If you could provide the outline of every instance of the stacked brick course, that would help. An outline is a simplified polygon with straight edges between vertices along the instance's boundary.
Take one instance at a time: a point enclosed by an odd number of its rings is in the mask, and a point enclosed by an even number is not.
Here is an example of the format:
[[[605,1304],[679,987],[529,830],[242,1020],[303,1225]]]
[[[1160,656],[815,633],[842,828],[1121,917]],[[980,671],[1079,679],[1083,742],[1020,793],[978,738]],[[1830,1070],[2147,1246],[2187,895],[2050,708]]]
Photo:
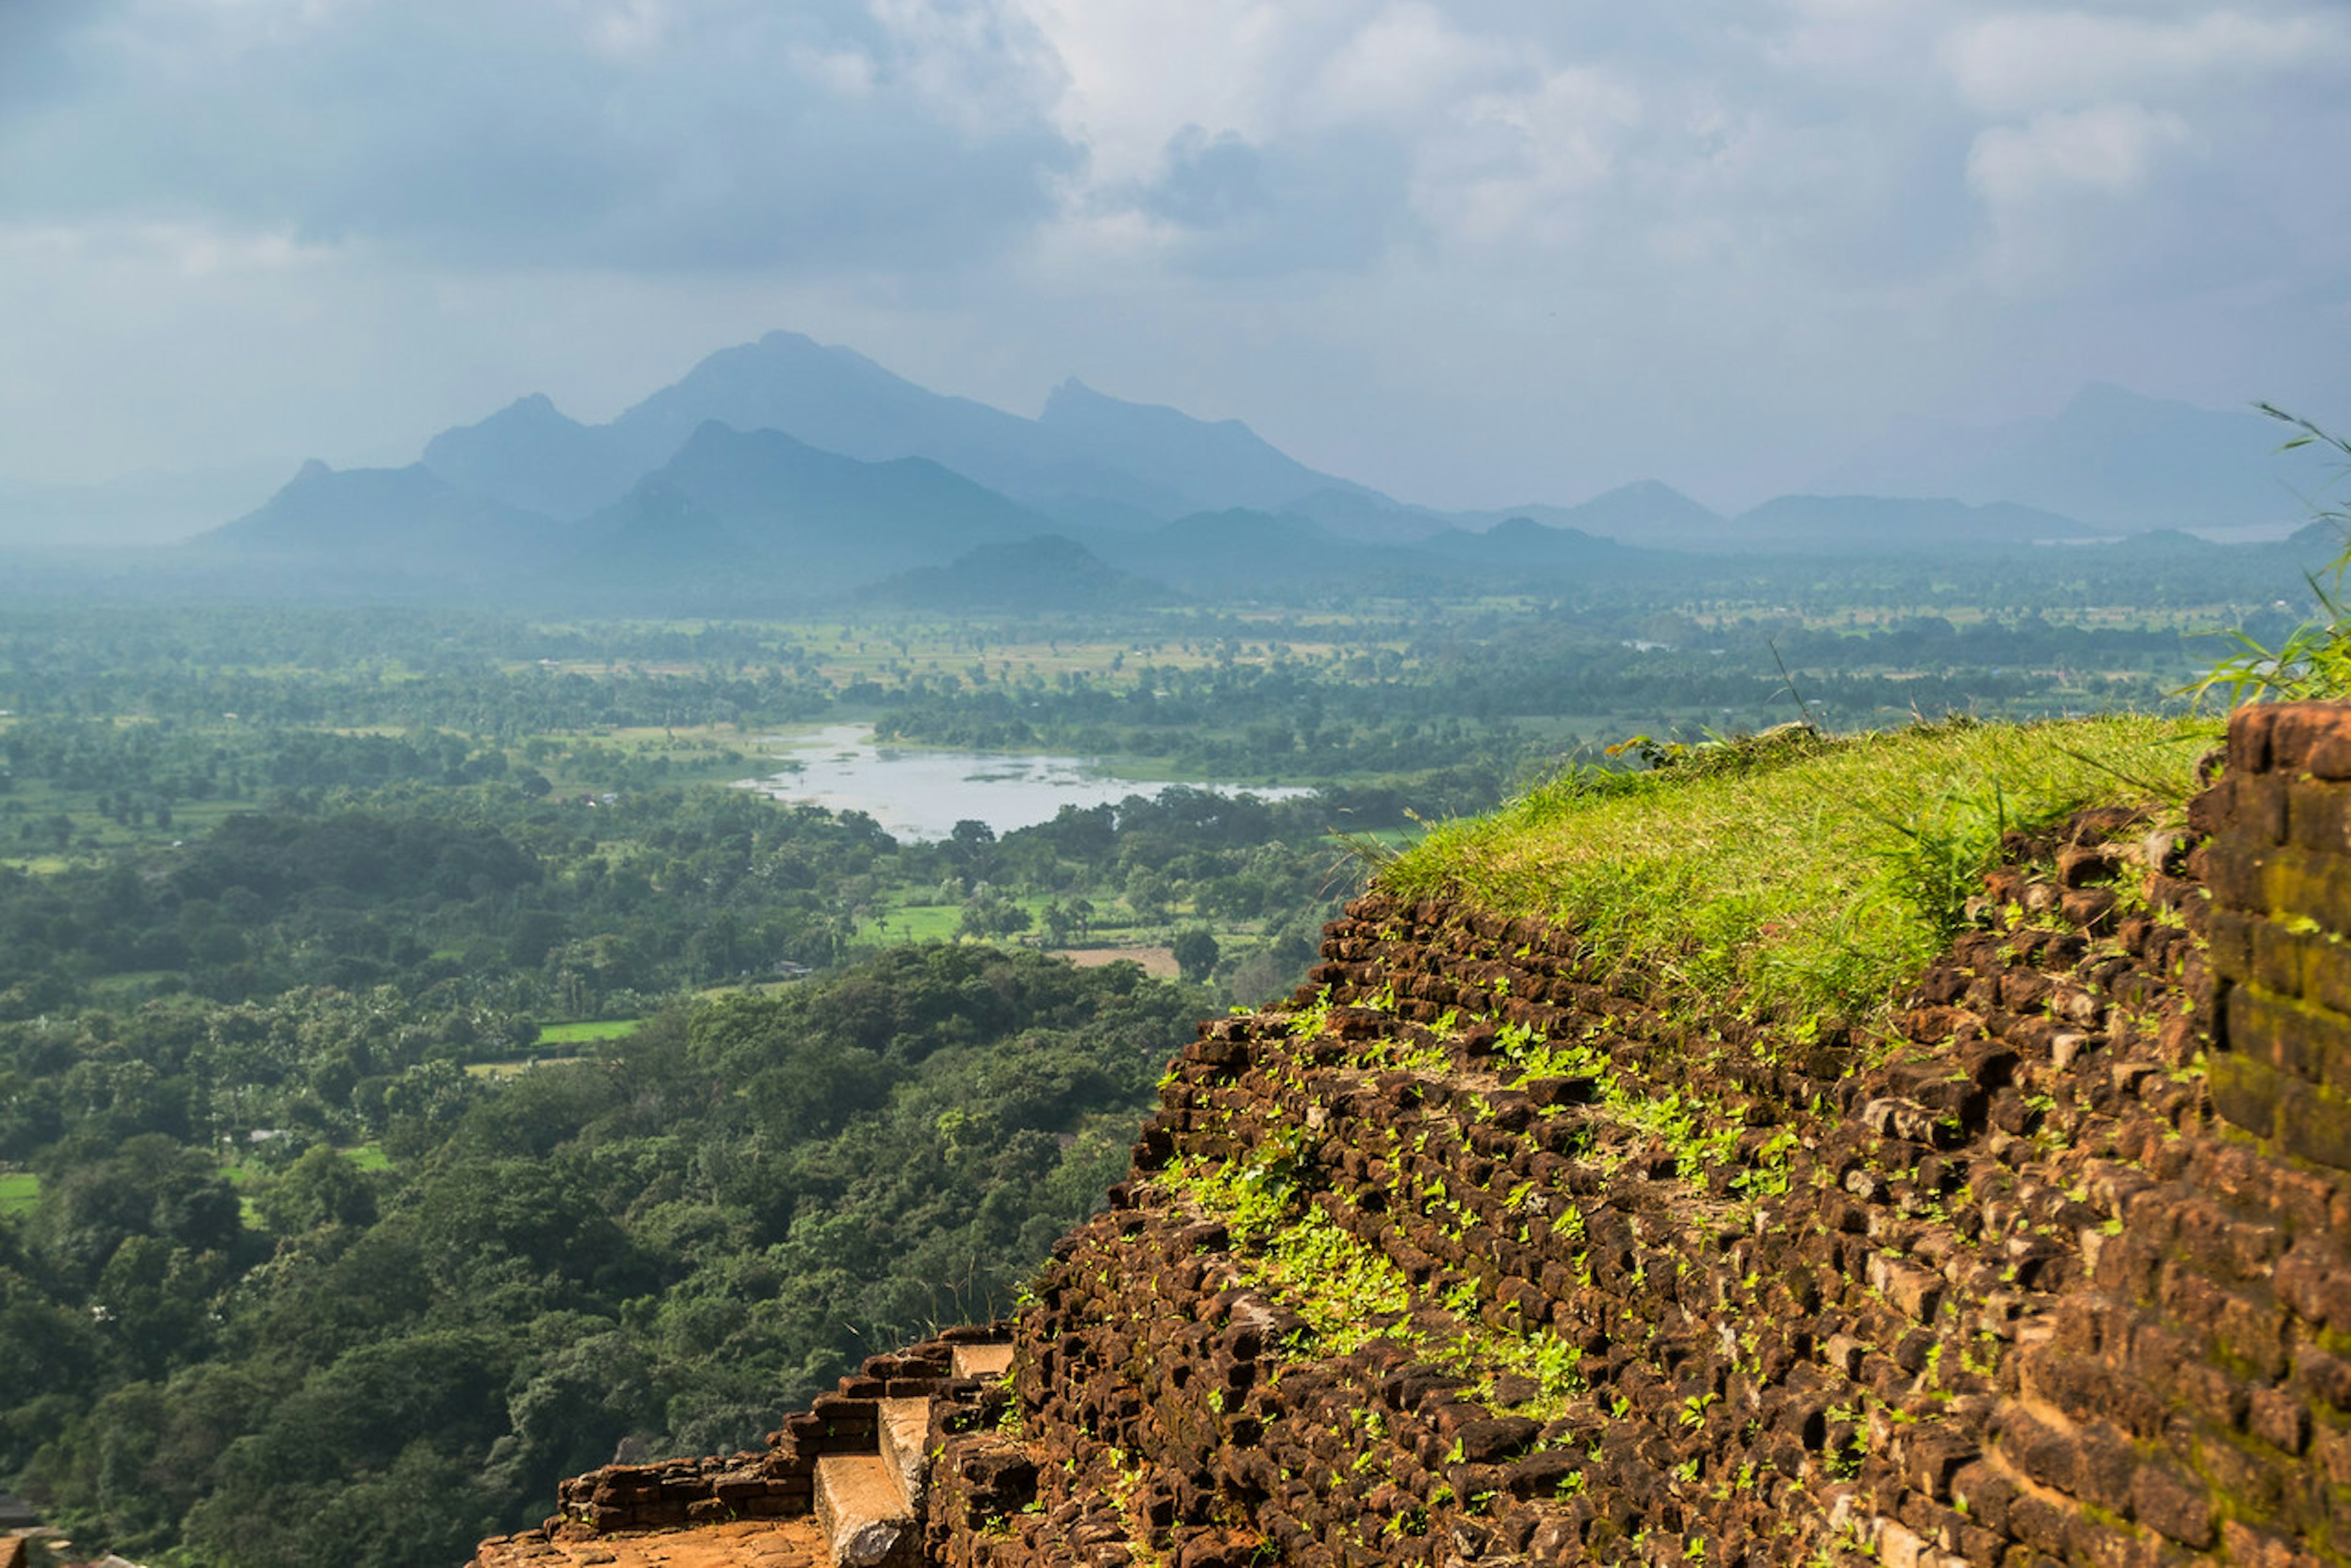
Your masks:
[[[2343,939],[2351,930],[2351,735],[2335,705],[2301,704],[2248,708],[2231,723],[2225,775],[2199,806],[2199,825],[2212,836],[2203,853],[2212,904],[2209,933],[2216,980],[2213,1092],[2223,1114],[2293,1155],[2336,1169],[2351,1167],[2351,948]]]

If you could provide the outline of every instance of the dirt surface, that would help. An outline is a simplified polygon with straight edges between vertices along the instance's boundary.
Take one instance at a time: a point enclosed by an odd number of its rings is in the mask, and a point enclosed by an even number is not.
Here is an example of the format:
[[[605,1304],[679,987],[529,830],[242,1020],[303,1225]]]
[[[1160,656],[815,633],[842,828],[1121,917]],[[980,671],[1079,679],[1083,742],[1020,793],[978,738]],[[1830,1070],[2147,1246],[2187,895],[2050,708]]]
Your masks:
[[[1114,962],[1126,961],[1137,963],[1151,978],[1174,979],[1179,977],[1179,968],[1171,947],[1164,946],[1127,946],[1110,948],[1076,948],[1050,950],[1052,956],[1064,957],[1079,967],[1102,967]]]

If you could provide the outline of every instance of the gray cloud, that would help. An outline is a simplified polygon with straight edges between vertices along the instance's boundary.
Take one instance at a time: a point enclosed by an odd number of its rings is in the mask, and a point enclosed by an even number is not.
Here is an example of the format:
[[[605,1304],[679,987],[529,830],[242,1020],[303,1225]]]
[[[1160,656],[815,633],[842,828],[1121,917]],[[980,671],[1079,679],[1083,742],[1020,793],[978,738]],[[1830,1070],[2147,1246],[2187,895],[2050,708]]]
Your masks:
[[[129,28],[98,16],[49,43],[83,59],[85,84],[0,128],[0,183],[10,216],[57,220],[124,214],[287,229],[307,242],[376,242],[465,264],[660,267],[937,264],[987,251],[1050,212],[1050,183],[1079,154],[1042,117],[1044,82],[998,37],[925,37],[886,26],[860,5],[587,5],[538,1],[487,6],[454,0],[229,8],[150,0]]]
[[[1108,200],[1179,230],[1167,258],[1171,265],[1208,277],[1260,277],[1309,269],[1357,269],[1375,264],[1395,242],[1419,227],[1411,207],[1408,161],[1391,138],[1373,132],[1284,140],[1269,150],[1229,131],[1214,136],[1190,125],[1169,139],[1164,167],[1155,179],[1108,193]]]

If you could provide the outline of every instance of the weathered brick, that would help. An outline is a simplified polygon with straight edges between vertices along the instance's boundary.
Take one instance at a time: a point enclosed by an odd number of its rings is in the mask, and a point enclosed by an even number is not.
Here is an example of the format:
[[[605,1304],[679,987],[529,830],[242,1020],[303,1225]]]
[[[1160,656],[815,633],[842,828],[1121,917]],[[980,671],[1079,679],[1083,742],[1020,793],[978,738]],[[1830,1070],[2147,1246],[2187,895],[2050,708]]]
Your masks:
[[[2254,865],[2259,889],[2257,908],[2275,916],[2309,919],[2331,933],[2351,933],[2351,858],[2280,848],[2255,858]]]
[[[2252,958],[2250,974],[2246,977],[2252,983],[2279,996],[2298,998],[2306,995],[2305,975],[2309,939],[2273,919],[2257,921],[2251,927]]]
[[[2141,1466],[2132,1477],[2130,1490],[2131,1510],[2137,1520],[2191,1550],[2206,1551],[2217,1538],[2212,1500],[2208,1489],[2191,1473],[2179,1467],[2160,1461]]]
[[[2263,1388],[2252,1392],[2249,1402],[2248,1427],[2253,1436],[2291,1455],[2301,1456],[2309,1446],[2311,1425],[2308,1411],[2300,1401],[2282,1388]]]
[[[2288,843],[2318,853],[2339,854],[2351,853],[2351,787],[2330,781],[2304,781],[2292,786],[2287,810]]]
[[[2233,805],[2232,831],[2256,843],[2271,846],[2283,845],[2287,840],[2287,817],[2290,779],[2274,774],[2241,777],[2237,783]]]
[[[2226,1038],[2231,1051],[2260,1060],[2307,1082],[2351,1087],[2351,1017],[2307,1001],[2298,1000],[2268,985],[2237,985],[2230,988],[2225,1009]]]
[[[2260,915],[2240,909],[2215,909],[2206,930],[2213,973],[2228,980],[2249,978],[2252,964],[2252,934],[2257,925],[2267,924]]]
[[[2280,1102],[2298,1082],[2265,1061],[2231,1049],[2215,1052],[2210,1062],[2209,1080],[2215,1110],[2230,1123],[2264,1138],[2276,1136]]]
[[[2288,1154],[2338,1169],[2351,1170],[2351,1100],[2332,1090],[2313,1087],[2283,1097],[2278,1107],[2278,1140]]]

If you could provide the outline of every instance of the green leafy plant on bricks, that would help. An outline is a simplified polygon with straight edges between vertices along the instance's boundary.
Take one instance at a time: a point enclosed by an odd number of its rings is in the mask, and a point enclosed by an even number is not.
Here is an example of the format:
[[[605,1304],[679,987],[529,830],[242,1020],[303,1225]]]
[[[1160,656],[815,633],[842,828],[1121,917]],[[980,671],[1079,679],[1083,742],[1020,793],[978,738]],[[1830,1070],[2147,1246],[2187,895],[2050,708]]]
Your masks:
[[[1452,1322],[1440,1326],[1412,1309],[1431,1303],[1416,1298],[1412,1282],[1392,1260],[1348,1232],[1290,1181],[1291,1165],[1254,1161],[1246,1166],[1188,1158],[1174,1163],[1157,1178],[1201,1212],[1225,1220],[1245,1276],[1306,1319],[1320,1354],[1348,1354],[1378,1337],[1402,1339],[1422,1358],[1471,1376],[1481,1395],[1489,1395],[1495,1377],[1512,1372],[1534,1380],[1539,1392],[1525,1410],[1541,1418],[1554,1415],[1584,1388],[1579,1349],[1541,1325],[1518,1333],[1492,1329],[1476,1316],[1473,1287],[1441,1302]]]

